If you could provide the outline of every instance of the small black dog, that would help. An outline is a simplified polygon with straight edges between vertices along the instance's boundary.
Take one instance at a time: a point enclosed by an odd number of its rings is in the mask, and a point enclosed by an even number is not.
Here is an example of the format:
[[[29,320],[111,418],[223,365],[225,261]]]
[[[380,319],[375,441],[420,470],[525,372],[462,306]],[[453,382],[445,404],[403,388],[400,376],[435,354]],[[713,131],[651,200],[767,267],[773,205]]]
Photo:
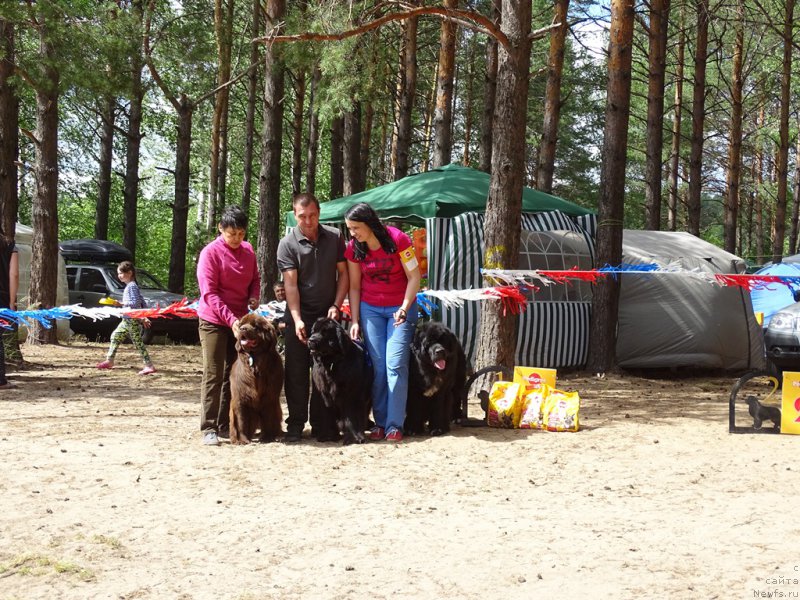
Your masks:
[[[753,417],[755,429],[760,429],[764,421],[772,421],[776,430],[780,428],[781,416],[781,410],[774,406],[766,406],[760,403],[756,397],[752,396],[747,396],[745,400],[749,407],[749,414]]]
[[[335,413],[335,417],[344,436],[343,444],[364,443],[367,416],[371,405],[371,389],[373,378],[372,368],[364,349],[352,340],[342,326],[333,319],[322,317],[314,323],[308,341],[308,346],[312,360],[312,380],[321,394],[326,407]]]
[[[409,388],[407,406],[407,415],[404,428],[408,434],[423,434],[427,423],[430,436],[441,435],[450,431],[450,421],[460,421],[464,416],[462,412],[462,403],[465,398],[466,360],[461,344],[453,333],[443,324],[435,322],[428,322],[419,327],[416,331],[412,342],[409,369]]]

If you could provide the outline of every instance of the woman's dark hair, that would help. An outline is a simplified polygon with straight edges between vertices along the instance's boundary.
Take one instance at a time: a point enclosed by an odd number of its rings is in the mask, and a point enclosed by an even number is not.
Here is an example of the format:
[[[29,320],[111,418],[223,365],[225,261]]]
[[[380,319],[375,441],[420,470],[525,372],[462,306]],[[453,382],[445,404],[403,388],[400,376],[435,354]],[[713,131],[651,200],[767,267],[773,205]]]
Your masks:
[[[222,229],[226,229],[229,228],[246,230],[248,225],[248,216],[239,206],[233,205],[225,208],[221,216],[219,224]]]
[[[124,261],[119,263],[117,269],[124,273],[132,273],[134,281],[136,278],[136,270],[133,263],[130,261]]]
[[[375,235],[384,251],[388,254],[393,254],[398,251],[396,245],[390,236],[388,231],[379,218],[377,214],[369,204],[363,202],[354,205],[347,210],[344,217],[346,221],[352,221],[362,223],[368,226]],[[366,256],[368,249],[365,242],[359,242],[354,240],[354,257],[356,261],[362,261]]]

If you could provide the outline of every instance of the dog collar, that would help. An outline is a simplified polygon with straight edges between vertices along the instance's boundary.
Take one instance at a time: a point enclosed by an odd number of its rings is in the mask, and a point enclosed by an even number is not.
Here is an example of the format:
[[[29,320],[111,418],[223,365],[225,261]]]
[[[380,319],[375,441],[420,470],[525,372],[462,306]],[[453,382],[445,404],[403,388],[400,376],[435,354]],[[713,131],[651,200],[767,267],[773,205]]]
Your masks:
[[[252,368],[254,364],[254,362],[253,355],[250,353],[248,353],[248,362],[250,367]]]

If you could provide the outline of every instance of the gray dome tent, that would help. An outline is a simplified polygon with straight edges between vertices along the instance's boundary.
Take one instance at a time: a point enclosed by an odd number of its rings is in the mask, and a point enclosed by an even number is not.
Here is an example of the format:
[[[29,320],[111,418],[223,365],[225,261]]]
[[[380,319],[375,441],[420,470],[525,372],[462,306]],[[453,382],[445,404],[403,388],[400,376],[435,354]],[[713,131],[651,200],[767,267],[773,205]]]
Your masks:
[[[679,274],[648,275],[638,274],[622,274],[619,307],[617,351],[617,365],[625,368],[680,367],[722,368],[731,370],[765,368],[763,333],[755,319],[749,292],[741,287],[722,287]],[[623,261],[632,264],[674,264],[684,269],[710,273],[744,274],[746,265],[744,260],[688,233],[674,232],[625,230],[623,234]]]

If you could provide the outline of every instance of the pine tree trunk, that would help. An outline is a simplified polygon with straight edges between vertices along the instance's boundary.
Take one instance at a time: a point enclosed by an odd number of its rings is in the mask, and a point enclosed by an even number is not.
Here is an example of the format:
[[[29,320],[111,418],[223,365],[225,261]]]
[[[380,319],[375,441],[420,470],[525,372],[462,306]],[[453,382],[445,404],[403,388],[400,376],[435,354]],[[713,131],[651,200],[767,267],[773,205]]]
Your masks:
[[[417,43],[418,21],[417,17],[403,21],[403,46],[401,52],[401,62],[398,75],[398,92],[396,124],[395,133],[393,137],[392,159],[394,180],[398,180],[408,175],[409,167],[409,155],[412,132],[412,118],[417,80]]]
[[[207,219],[207,227],[210,232],[212,224],[216,220],[215,216],[218,207],[217,196],[221,118],[221,111],[223,104],[223,95],[226,90],[219,90],[215,95],[211,127],[211,149],[209,171],[209,193]],[[224,64],[223,51],[224,44],[223,37],[224,23],[222,0],[214,0],[214,10],[213,14],[214,24],[214,32],[217,49],[217,87],[222,82]]]
[[[431,165],[431,146],[433,142],[432,130],[433,126],[433,120],[435,109],[436,95],[437,87],[435,84],[438,79],[438,75],[434,74],[434,83],[431,87],[429,96],[426,100],[427,106],[425,113],[423,128],[423,160],[421,170],[426,173]]]
[[[183,294],[185,283],[187,236],[189,205],[190,177],[190,160],[192,136],[192,120],[195,107],[184,93],[180,98],[178,113],[178,122],[176,146],[175,185],[169,267],[168,289],[174,293]]]
[[[277,44],[266,45],[264,56],[265,63],[264,120],[262,142],[262,157],[259,184],[259,222],[257,255],[261,278],[261,299],[271,298],[273,283],[278,280],[278,271],[275,259],[280,233],[280,204],[282,129],[284,105],[284,68]],[[266,7],[266,31],[282,31],[286,7],[285,0],[268,0]]]
[[[362,179],[360,159],[361,137],[361,113],[360,102],[355,102],[352,109],[344,114],[344,121],[343,168],[344,174],[343,191],[345,197],[361,191],[360,184]]]
[[[138,54],[133,57],[133,63],[129,112],[129,125],[126,140],[126,170],[123,197],[123,245],[128,248],[135,258],[137,231],[137,218],[139,183],[139,169],[141,142],[142,106],[144,91],[142,83],[142,62]]]
[[[58,214],[57,207],[58,179],[59,73],[51,66],[55,60],[55,51],[48,39],[48,29],[46,24],[40,24],[40,51],[42,80],[35,92],[36,98],[36,155],[34,169],[36,185],[32,208],[32,250],[30,270],[30,294],[31,304],[37,304],[44,308],[54,307],[56,302],[58,256]],[[57,344],[56,327],[47,329],[37,322],[31,327],[28,342],[34,344]]]
[[[753,193],[751,191],[740,197],[741,210],[744,214],[744,220],[740,219],[737,251],[737,256],[746,256],[750,257],[754,255],[753,248]]]
[[[98,163],[98,194],[96,206],[95,229],[94,238],[104,240],[108,239],[112,168],[115,121],[116,97],[108,96],[103,99],[100,109],[101,119],[100,153]]]
[[[548,74],[545,93],[544,106],[544,117],[536,180],[537,189],[547,193],[552,193],[552,187],[561,105],[561,86],[563,67],[566,35],[568,30],[568,12],[569,0],[556,0],[554,4],[554,11],[553,22],[561,25],[551,32],[548,62]]]
[[[612,0],[606,114],[601,171],[596,258],[596,265],[616,265],[621,262],[628,131],[630,105],[632,49],[634,6],[632,0]],[[618,318],[619,282],[617,278],[607,277],[598,282],[594,289],[590,335],[590,343],[587,367],[593,372],[605,373],[615,365],[616,335]]]
[[[451,162],[452,150],[452,112],[455,60],[456,24],[446,19],[442,23],[441,28],[439,62],[437,80],[436,102],[434,116],[434,139],[433,168],[444,166]],[[458,8],[458,0],[444,0],[444,8]]]
[[[793,255],[797,253],[798,230],[798,222],[800,219],[800,137],[799,135],[796,144],[796,156],[794,186],[794,190],[792,206],[790,235],[789,246],[789,254]]]
[[[761,144],[757,143],[755,151],[753,168],[754,172],[755,193],[754,204],[755,223],[756,251],[757,263],[761,264],[765,261],[764,238],[764,212],[762,199],[763,181],[763,150]],[[761,131],[766,123],[764,104],[761,100],[757,118],[756,131]]]
[[[292,164],[291,169],[293,194],[297,194],[301,192],[302,178],[302,149],[304,117],[304,110],[306,87],[306,74],[304,69],[300,69],[297,74],[295,85],[295,94],[293,110],[292,131]]]
[[[225,86],[218,90],[214,99],[214,110],[211,122],[211,158],[208,178],[209,182],[209,195],[208,204],[211,214],[205,217],[211,216],[216,224],[216,216],[220,214],[225,203],[225,184],[227,177],[227,144],[228,114],[230,98],[230,86]],[[214,34],[217,44],[217,87],[223,86],[231,77],[231,53],[234,0],[228,0],[227,5],[221,0],[214,0]]]
[[[361,167],[360,174],[359,189],[362,191],[366,189],[367,179],[370,163],[370,153],[371,141],[374,117],[374,108],[371,100],[365,106],[362,118],[362,125],[360,149],[360,163]]]
[[[13,241],[17,221],[19,192],[17,187],[19,143],[19,101],[15,88],[8,82],[14,70],[15,50],[15,31],[12,23],[0,19],[0,235]],[[21,364],[23,360],[17,328],[3,330],[0,342],[4,344],[6,364]],[[26,308],[20,305],[18,309]]]
[[[316,188],[316,179],[317,161],[319,142],[319,119],[318,110],[316,103],[318,88],[321,77],[321,72],[318,64],[315,64],[312,75],[309,102],[309,120],[307,146],[306,175],[306,193],[315,194]]]
[[[498,45],[496,40],[490,37],[486,43],[486,71],[484,87],[484,103],[481,128],[480,157],[479,170],[486,172],[491,172],[492,158],[493,118],[495,104],[497,81]],[[501,0],[492,0],[490,17],[497,25],[501,25]]]
[[[735,41],[733,57],[731,84],[731,115],[728,151],[728,161],[726,177],[727,188],[724,219],[724,249],[732,254],[736,252],[736,237],[740,198],[741,162],[743,107],[742,101],[743,93],[743,75],[742,71],[744,44],[744,0],[739,0],[737,4],[737,12],[735,26]]]
[[[772,255],[772,262],[780,262],[784,254],[788,180],[789,124],[790,97],[792,58],[794,6],[796,0],[786,0],[785,7],[786,11],[783,34],[783,54],[781,86],[779,134],[779,144],[776,162],[777,192],[775,211],[775,222]]]
[[[241,207],[245,213],[249,215],[252,193],[253,165],[255,130],[255,112],[258,88],[258,63],[260,55],[260,44],[256,42],[251,42],[250,62],[251,66],[248,73],[247,90],[247,104],[245,122],[245,144],[243,162],[243,186]],[[252,40],[262,35],[261,22],[261,0],[253,0],[251,15],[252,23]]]
[[[227,170],[227,127],[230,92],[230,86],[226,86],[216,91],[212,121],[210,166],[209,173],[209,207],[213,209],[207,217],[211,217],[214,224],[225,203],[225,189]],[[231,76],[232,24],[233,20],[234,0],[228,0],[226,5],[222,0],[214,0],[214,26],[217,49],[217,86],[219,87],[228,82]]]
[[[708,10],[708,0],[697,0],[697,34],[695,46],[693,96],[692,113],[692,133],[690,153],[689,193],[687,207],[687,232],[699,237],[700,233],[701,200],[702,188],[702,163],[704,140],[705,105],[708,34],[709,17]]]
[[[338,198],[343,196],[344,184],[344,160],[343,156],[344,134],[344,120],[343,116],[337,116],[332,120],[331,127],[331,139],[330,162],[331,168],[330,199]]]
[[[502,30],[509,39],[513,54],[501,48],[498,54],[498,73],[491,177],[485,217],[484,232],[485,247],[483,261],[484,268],[515,269],[518,263],[524,172],[525,141],[531,42],[529,35],[531,30],[531,0],[503,3]],[[517,318],[504,312],[502,305],[495,301],[484,301],[481,306],[480,329],[475,361],[476,368],[494,365],[514,366]]]
[[[650,0],[649,52],[649,66],[647,120],[645,181],[645,227],[650,230],[659,230],[661,226],[661,206],[662,172],[664,97],[666,54],[670,0]]]
[[[15,44],[14,24],[0,19],[0,91],[0,221],[1,233],[9,238],[14,238],[18,209],[17,164],[19,152],[19,101],[16,91],[8,81],[14,70]]]
[[[683,23],[683,8],[681,6],[677,48],[674,104],[673,117],[672,138],[669,173],[669,191],[667,225],[668,231],[676,231],[679,196],[679,180],[680,158],[681,131],[683,104],[683,93],[685,41],[685,33]]]
[[[225,109],[222,114],[220,130],[219,165],[217,180],[217,204],[220,208],[220,212],[227,204],[227,181],[229,154],[229,148],[228,144],[229,134],[229,129],[228,125],[230,113],[230,104],[228,99]]]
[[[393,180],[387,170],[387,164],[391,164],[391,141],[389,133],[389,127],[388,123],[390,116],[388,110],[383,109],[380,120],[380,138],[379,145],[380,151],[378,157],[377,171],[378,175],[377,179],[380,185]]]
[[[464,131],[464,138],[462,160],[463,166],[469,166],[471,161],[472,130],[474,98],[475,58],[476,50],[475,37],[473,34],[469,41],[468,70],[466,84],[465,98]]]

